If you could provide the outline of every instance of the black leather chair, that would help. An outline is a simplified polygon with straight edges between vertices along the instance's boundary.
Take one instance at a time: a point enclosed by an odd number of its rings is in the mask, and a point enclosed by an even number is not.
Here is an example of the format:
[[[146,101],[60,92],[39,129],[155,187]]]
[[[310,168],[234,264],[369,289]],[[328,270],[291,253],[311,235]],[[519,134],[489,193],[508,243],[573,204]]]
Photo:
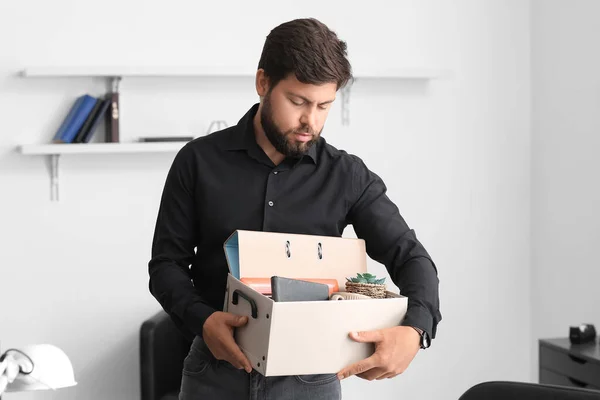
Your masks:
[[[191,343],[175,325],[166,312],[162,310],[142,323],[140,330],[140,362],[141,400],[177,400],[181,383],[183,362],[189,350]]]
[[[531,383],[500,381],[491,381],[478,384],[466,391],[458,400],[560,400],[600,400],[600,391],[591,390],[579,388]]]

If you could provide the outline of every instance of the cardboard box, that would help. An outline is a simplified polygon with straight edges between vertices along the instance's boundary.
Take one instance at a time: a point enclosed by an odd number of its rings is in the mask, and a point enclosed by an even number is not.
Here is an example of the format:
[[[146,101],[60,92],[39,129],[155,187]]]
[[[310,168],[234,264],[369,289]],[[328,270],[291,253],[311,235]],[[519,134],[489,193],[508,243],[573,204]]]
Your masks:
[[[340,290],[344,290],[346,278],[367,271],[367,259],[364,240],[357,239],[238,230],[229,237],[224,246],[229,269],[224,310],[232,313],[249,316],[247,326],[236,329],[235,336],[236,341],[255,369],[266,376],[317,374],[336,373],[344,367],[367,357],[373,353],[374,345],[367,343],[358,343],[348,337],[349,332],[375,330],[399,325],[406,313],[408,301],[406,297],[389,292],[393,298],[360,300],[293,302],[276,302],[240,282],[240,277],[270,277],[275,275],[291,278],[334,278],[338,280]]]

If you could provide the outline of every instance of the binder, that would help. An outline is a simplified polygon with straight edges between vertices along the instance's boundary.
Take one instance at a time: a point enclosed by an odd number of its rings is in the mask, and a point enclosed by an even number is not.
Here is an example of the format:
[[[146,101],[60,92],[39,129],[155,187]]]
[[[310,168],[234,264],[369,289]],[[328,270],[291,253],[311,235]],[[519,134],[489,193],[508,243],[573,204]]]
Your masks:
[[[88,143],[92,137],[98,125],[104,116],[110,104],[109,100],[103,99],[105,100],[99,99],[96,106],[93,109],[81,130],[79,132],[74,142],[77,143]]]
[[[52,141],[55,143],[72,143],[77,134],[84,124],[87,118],[93,109],[97,102],[97,99],[87,94],[77,98],[70,111],[57,131]]]
[[[107,125],[105,141],[111,143],[115,143],[119,142],[119,110],[119,91],[114,91],[108,94],[108,98],[110,102],[107,114]]]
[[[273,276],[271,279],[272,297],[273,301],[279,302],[290,301],[324,301],[329,299],[329,287],[325,284],[294,279],[277,276]]]

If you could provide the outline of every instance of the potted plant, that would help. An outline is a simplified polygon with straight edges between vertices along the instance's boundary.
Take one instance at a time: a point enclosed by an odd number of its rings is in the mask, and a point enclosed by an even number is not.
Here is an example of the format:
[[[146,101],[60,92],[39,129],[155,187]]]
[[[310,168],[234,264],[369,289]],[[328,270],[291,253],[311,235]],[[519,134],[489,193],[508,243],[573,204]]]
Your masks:
[[[357,277],[346,278],[347,282],[345,283],[346,291],[348,292],[366,295],[373,298],[386,298],[386,291],[385,278],[378,278],[374,275],[369,273],[357,273]]]

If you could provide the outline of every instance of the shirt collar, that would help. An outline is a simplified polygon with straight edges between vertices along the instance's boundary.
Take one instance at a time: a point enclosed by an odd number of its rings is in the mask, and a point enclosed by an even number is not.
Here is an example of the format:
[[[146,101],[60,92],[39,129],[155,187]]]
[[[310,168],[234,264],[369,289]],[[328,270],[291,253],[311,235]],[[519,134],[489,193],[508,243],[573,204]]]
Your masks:
[[[239,150],[254,151],[257,147],[262,153],[262,150],[256,141],[253,120],[259,107],[259,103],[253,105],[241,119],[233,130],[231,135],[227,139],[224,146],[226,150],[233,151]],[[317,142],[310,147],[306,155],[312,159],[315,164],[317,164],[317,146],[320,142]]]

